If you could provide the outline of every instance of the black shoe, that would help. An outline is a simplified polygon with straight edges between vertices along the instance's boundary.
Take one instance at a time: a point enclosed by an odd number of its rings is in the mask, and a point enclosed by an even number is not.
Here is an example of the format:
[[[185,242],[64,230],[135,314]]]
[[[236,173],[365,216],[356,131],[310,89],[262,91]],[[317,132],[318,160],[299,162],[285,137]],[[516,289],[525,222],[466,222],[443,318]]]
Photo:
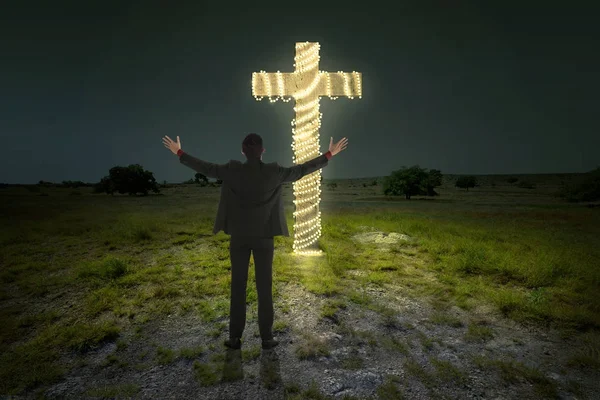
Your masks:
[[[262,349],[270,349],[278,345],[279,343],[280,342],[274,339],[268,339],[266,340],[262,340]]]
[[[225,346],[232,349],[240,349],[241,347],[241,339],[239,338],[230,338],[226,340],[225,339],[224,344]]]

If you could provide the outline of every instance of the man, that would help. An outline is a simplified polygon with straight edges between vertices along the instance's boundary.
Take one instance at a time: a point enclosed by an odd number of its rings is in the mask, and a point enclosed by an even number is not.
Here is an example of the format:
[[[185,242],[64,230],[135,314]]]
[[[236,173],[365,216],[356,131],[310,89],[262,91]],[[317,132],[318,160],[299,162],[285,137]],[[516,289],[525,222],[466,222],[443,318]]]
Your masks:
[[[213,230],[214,235],[222,230],[230,236],[230,252],[232,280],[231,287],[229,338],[224,344],[230,348],[239,349],[246,319],[246,291],[250,254],[253,252],[258,300],[258,320],[263,349],[269,349],[277,345],[278,341],[273,338],[272,329],[274,315],[272,297],[272,267],[274,248],[274,235],[289,236],[281,195],[283,183],[293,182],[326,166],[330,158],[346,148],[348,141],[346,137],[334,144],[331,138],[328,152],[304,163],[288,168],[280,166],[277,162],[266,164],[262,162],[262,155],[265,151],[260,135],[251,132],[242,142],[242,153],[248,158],[245,163],[233,159],[225,164],[215,164],[198,159],[182,151],[179,136],[176,143],[167,136],[163,138],[164,145],[179,157],[181,163],[206,176],[222,180],[221,193],[217,215]]]

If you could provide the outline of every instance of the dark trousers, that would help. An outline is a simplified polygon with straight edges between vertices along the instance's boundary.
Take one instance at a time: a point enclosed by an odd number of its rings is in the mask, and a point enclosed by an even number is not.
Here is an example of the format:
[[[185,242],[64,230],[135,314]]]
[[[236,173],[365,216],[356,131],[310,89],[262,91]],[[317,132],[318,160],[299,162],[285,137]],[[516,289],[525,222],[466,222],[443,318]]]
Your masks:
[[[229,333],[230,337],[242,337],[246,320],[246,293],[251,250],[254,258],[255,269],[256,287],[258,298],[258,320],[260,335],[263,340],[272,338],[272,329],[274,314],[272,295],[272,268],[274,249],[274,241],[273,237],[266,238],[237,236],[232,235],[230,239],[230,254],[232,279],[231,284],[230,318]]]

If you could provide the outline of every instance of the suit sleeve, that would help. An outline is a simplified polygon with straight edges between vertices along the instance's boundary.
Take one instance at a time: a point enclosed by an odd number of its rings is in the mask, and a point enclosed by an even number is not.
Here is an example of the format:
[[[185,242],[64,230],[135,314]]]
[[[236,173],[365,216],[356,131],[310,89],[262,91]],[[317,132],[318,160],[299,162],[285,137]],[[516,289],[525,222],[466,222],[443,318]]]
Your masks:
[[[180,150],[178,153],[179,157],[180,163],[187,166],[195,171],[204,175],[208,177],[213,178],[224,180],[228,180],[229,176],[230,166],[230,162],[223,164],[217,164],[204,161],[196,158]]]
[[[280,182],[283,183],[294,182],[300,179],[306,175],[310,174],[328,165],[330,154],[329,152],[306,162],[302,164],[296,165],[292,167],[283,167],[278,165],[277,163]]]

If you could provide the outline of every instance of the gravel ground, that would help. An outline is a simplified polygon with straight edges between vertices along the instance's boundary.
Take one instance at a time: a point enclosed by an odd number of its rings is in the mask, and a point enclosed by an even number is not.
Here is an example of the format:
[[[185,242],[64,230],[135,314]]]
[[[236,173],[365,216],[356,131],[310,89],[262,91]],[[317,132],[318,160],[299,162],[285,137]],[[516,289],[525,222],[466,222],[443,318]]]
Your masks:
[[[295,384],[305,391],[313,382],[321,393],[334,399],[341,399],[348,395],[356,398],[461,399],[534,399],[538,398],[593,399],[600,390],[600,372],[591,368],[567,367],[566,360],[578,352],[599,351],[586,345],[581,335],[562,340],[557,331],[518,324],[483,306],[471,311],[453,307],[443,313],[462,323],[442,324],[431,321],[437,312],[427,301],[411,299],[401,287],[366,286],[362,288],[372,299],[395,310],[395,314],[387,319],[375,312],[350,302],[336,314],[336,320],[319,317],[321,307],[326,299],[306,291],[302,286],[292,283],[278,283],[285,298],[275,298],[275,319],[287,322],[287,328],[275,335],[282,343],[274,350],[260,350],[255,303],[248,307],[248,318],[243,340],[243,350],[253,349],[257,357],[242,361],[240,351],[226,350],[222,342],[227,336],[227,326],[217,338],[208,334],[213,328],[192,315],[171,317],[146,323],[140,338],[124,331],[120,339],[129,345],[119,350],[114,342],[76,358],[83,361],[60,381],[45,392],[47,399],[70,399],[91,398],[86,391],[91,388],[132,384],[139,386],[132,397],[146,399],[285,399],[285,387]],[[516,372],[513,380],[504,379],[501,369],[474,363],[474,356],[490,360],[516,361],[540,371],[539,377]],[[157,345],[176,350],[203,345],[207,350],[193,359],[175,358],[172,362],[157,366],[155,361]],[[300,361],[295,349],[304,342],[304,333],[311,333],[329,349],[329,354]],[[196,376],[193,364],[196,360],[216,371],[217,381],[205,387]],[[466,341],[465,334],[472,323],[492,329],[493,336],[480,341]],[[359,239],[381,243],[410,239],[396,235],[368,232]],[[450,362],[465,378],[449,373],[438,376],[432,358]],[[386,382],[404,394],[385,397],[377,389]],[[103,366],[107,356],[115,353],[126,365],[115,362]],[[554,386],[556,395],[552,398],[551,391],[537,392],[535,382],[548,389]],[[393,350],[380,343],[401,343],[402,350]],[[74,355],[66,355],[63,361],[70,362],[76,359]],[[362,338],[352,334],[348,329],[363,332]],[[369,334],[380,344],[374,345],[368,341]],[[363,364],[355,368],[349,360],[359,361]],[[280,310],[285,304],[289,307],[287,314]],[[576,395],[570,390],[577,386],[580,393]],[[219,322],[226,324],[228,320],[222,317]]]

